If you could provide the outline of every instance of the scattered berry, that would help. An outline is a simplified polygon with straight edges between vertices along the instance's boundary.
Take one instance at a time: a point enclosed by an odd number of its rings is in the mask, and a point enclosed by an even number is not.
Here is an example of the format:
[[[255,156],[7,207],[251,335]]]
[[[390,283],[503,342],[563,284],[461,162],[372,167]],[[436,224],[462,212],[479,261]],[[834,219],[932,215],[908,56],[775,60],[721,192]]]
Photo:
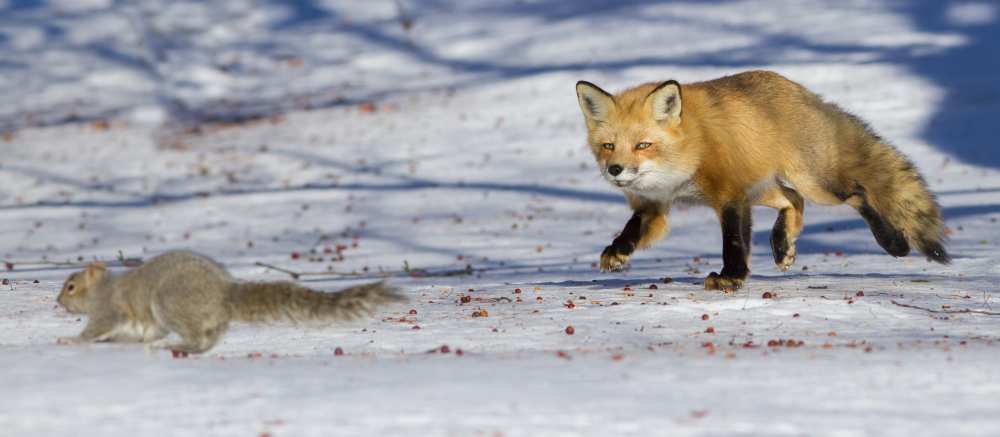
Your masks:
[[[344,352],[342,348],[340,347],[336,347],[334,351],[334,355],[336,356],[340,356],[344,355]]]
[[[702,314],[701,319],[701,320],[705,321],[710,319],[710,316],[707,314]]]
[[[573,335],[575,332],[575,330],[573,326],[567,326],[565,329],[565,333],[568,335]]]
[[[775,295],[773,293],[769,292],[765,292],[762,294],[762,298],[765,299],[770,299],[774,298]]]

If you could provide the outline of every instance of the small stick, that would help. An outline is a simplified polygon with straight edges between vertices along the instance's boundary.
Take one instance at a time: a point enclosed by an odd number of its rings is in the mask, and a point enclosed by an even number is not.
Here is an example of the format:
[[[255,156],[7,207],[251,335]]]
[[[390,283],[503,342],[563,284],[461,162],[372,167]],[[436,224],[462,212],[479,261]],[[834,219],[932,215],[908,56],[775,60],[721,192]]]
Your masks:
[[[416,270],[412,269],[401,271],[384,271],[377,275],[372,275],[360,273],[345,273],[328,271],[308,272],[298,272],[273,265],[257,261],[255,265],[287,274],[294,279],[298,279],[303,276],[321,276],[344,277],[357,277],[362,278],[373,277],[401,276],[422,277],[445,277],[471,275],[474,271],[471,266],[458,270],[450,270],[438,272],[429,272],[425,270]]]
[[[28,260],[17,261],[4,259],[0,259],[0,264],[11,265],[42,265],[65,266],[85,266],[89,263],[83,262],[61,261],[39,260],[28,261]]]
[[[995,312],[971,309],[949,310],[936,310],[929,308],[906,304],[896,302],[895,300],[890,300],[891,303],[898,306],[926,311],[931,313],[952,314],[963,314],[970,313],[996,316],[1000,316],[1000,312]]]

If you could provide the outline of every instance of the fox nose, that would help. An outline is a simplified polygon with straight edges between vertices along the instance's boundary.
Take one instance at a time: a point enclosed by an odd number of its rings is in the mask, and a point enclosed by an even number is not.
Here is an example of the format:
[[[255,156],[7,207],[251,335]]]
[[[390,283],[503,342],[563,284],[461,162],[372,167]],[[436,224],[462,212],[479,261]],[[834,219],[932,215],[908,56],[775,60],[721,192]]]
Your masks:
[[[615,164],[608,167],[607,171],[613,176],[617,176],[618,175],[623,171],[623,167],[620,165]]]

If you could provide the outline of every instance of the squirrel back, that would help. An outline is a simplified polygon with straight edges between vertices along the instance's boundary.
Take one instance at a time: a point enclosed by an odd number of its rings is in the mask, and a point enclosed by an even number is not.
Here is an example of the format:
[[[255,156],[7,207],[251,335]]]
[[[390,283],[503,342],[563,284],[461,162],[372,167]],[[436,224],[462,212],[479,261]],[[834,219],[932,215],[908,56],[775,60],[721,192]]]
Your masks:
[[[102,263],[91,264],[83,271],[69,275],[57,301],[70,312],[88,314],[88,324],[78,337],[61,340],[69,342],[98,341],[141,341],[182,353],[206,351],[216,344],[231,320],[251,322],[268,322],[282,320],[297,322],[326,322],[352,319],[371,311],[377,306],[404,299],[394,289],[381,282],[362,285],[331,293],[317,291],[289,282],[238,282],[222,266],[209,258],[189,251],[171,251],[154,258],[145,264],[118,276],[109,273]],[[172,332],[182,337],[179,343],[165,343],[162,339]]]

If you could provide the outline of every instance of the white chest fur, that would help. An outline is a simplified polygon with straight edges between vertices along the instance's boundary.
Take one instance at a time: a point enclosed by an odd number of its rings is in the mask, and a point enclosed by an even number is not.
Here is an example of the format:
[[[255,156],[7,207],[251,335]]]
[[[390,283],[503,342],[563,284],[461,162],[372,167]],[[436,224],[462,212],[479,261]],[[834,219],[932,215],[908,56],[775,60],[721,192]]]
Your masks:
[[[674,169],[668,166],[645,163],[638,168],[638,176],[633,184],[624,190],[648,200],[667,205],[677,202],[692,203],[699,203],[702,199],[702,194],[691,178],[693,172]]]

